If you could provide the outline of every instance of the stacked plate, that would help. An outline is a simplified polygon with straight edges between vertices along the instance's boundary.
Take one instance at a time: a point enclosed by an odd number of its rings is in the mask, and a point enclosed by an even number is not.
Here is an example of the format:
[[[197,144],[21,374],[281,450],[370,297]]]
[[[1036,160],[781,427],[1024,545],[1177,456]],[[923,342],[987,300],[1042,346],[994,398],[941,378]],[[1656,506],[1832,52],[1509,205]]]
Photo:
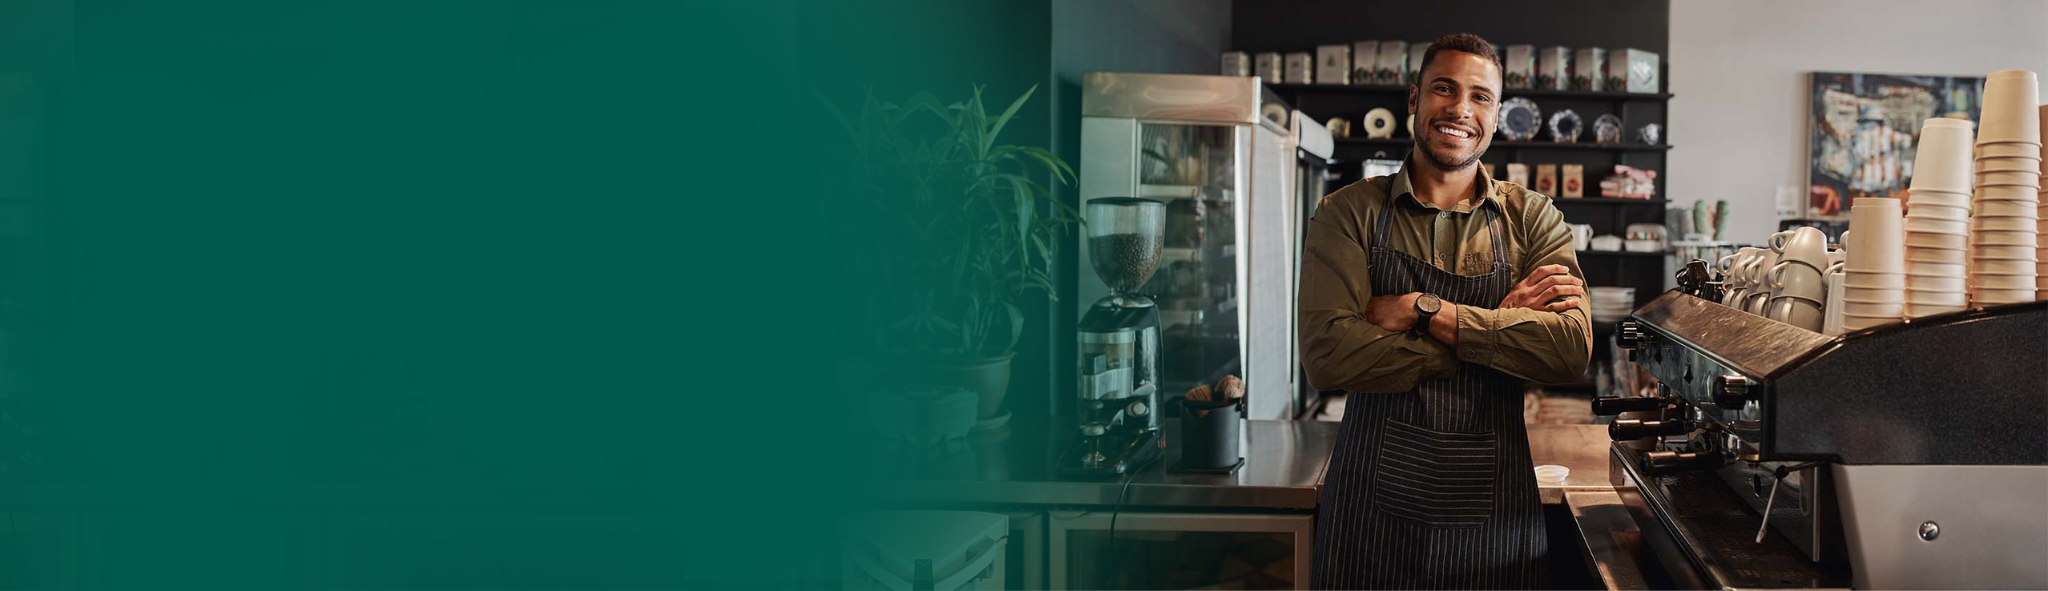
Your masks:
[[[1633,311],[1634,289],[1627,287],[1591,287],[1588,292],[1591,297],[1593,321],[1603,323],[1612,323],[1622,321]]]
[[[1906,285],[1905,235],[1903,207],[1899,200],[1890,198],[1856,198],[1851,208],[1851,229],[1847,238],[1847,257],[1844,271],[1842,304],[1843,330],[1851,332],[1898,321],[1905,317]]]
[[[2042,244],[2037,251],[2036,274],[2036,300],[2048,300],[2048,244]],[[2037,116],[2039,123],[2039,136],[2048,137],[2048,105],[2044,105],[2039,108]],[[2038,200],[2048,205],[2048,187],[2038,194]],[[2037,219],[2037,238],[2040,230],[2048,230],[2048,224]],[[2048,148],[2044,148],[2039,152],[2044,161],[2048,161]],[[2048,174],[2048,165],[2044,165],[2042,169],[2044,174]]]
[[[1936,118],[1923,123],[1905,217],[1905,256],[1907,315],[1914,318],[1963,310],[1968,305],[1964,269],[1969,251],[1971,193],[1973,165],[1971,157],[1974,138],[1973,124],[1967,120]]]
[[[2010,70],[1991,73],[1986,79],[1975,175],[1975,214],[1971,222],[1967,283],[1971,301],[1979,305],[1997,305],[2034,301],[2038,289],[2037,258],[2040,211],[2042,141],[2038,77],[2031,71]]]

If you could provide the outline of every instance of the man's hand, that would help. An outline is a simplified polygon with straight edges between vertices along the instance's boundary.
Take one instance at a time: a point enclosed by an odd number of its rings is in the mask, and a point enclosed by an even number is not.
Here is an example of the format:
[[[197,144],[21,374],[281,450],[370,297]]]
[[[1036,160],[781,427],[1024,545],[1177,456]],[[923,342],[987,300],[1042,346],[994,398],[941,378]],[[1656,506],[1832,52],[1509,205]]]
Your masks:
[[[1552,312],[1561,312],[1577,307],[1578,299],[1586,296],[1583,280],[1571,275],[1565,265],[1545,265],[1535,269],[1512,289],[1500,304],[1499,309],[1524,308]]]
[[[1382,329],[1393,332],[1407,332],[1413,329],[1418,316],[1416,309],[1416,301],[1421,294],[1417,292],[1400,295],[1376,296],[1369,300],[1365,313],[1367,321]]]

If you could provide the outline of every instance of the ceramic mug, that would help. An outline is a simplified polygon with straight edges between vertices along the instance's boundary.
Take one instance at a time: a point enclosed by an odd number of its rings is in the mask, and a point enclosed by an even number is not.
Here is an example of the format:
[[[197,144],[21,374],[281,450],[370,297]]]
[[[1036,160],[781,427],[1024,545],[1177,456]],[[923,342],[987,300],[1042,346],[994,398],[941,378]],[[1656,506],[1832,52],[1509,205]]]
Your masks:
[[[1573,237],[1573,241],[1574,249],[1580,251],[1587,250],[1590,246],[1590,242],[1594,234],[1594,230],[1592,226],[1587,224],[1569,224]]]

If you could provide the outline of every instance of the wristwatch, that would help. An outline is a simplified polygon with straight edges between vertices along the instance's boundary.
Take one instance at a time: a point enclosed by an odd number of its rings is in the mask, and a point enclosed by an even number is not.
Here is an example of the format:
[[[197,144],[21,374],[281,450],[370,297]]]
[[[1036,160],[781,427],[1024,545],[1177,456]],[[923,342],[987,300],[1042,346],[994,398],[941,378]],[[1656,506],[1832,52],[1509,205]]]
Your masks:
[[[1416,321],[1410,332],[1416,335],[1426,334],[1430,323],[1434,315],[1440,311],[1442,302],[1438,296],[1428,293],[1423,293],[1417,299],[1415,303],[1417,314]]]

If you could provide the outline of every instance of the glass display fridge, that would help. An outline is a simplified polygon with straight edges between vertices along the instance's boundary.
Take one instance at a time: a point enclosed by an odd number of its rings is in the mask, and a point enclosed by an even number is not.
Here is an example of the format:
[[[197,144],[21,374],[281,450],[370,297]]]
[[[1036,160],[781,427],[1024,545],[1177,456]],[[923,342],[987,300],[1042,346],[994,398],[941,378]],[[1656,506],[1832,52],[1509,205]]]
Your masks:
[[[1292,113],[1291,124],[1296,146],[1296,161],[1293,186],[1297,201],[1298,214],[1294,220],[1293,241],[1295,252],[1293,275],[1297,295],[1302,261],[1300,256],[1309,222],[1322,197],[1332,190],[1330,184],[1334,150],[1334,139],[1326,127],[1307,114],[1297,110]],[[1317,408],[1321,395],[1308,382],[1304,371],[1299,366],[1299,324],[1290,324],[1289,344],[1292,350],[1291,357],[1296,360],[1296,383],[1298,394],[1293,418],[1308,418],[1301,415]]]
[[[1103,197],[1139,197],[1166,202],[1165,239],[1157,271],[1140,290],[1158,305],[1162,400],[1233,374],[1245,379],[1249,419],[1292,419],[1298,407],[1299,368],[1295,331],[1296,264],[1301,228],[1301,201],[1295,194],[1297,155],[1292,110],[1255,77],[1090,72],[1084,75],[1079,185],[1081,202]],[[1077,305],[1080,314],[1110,291],[1099,277],[1085,269],[1078,273]],[[1088,241],[1080,241],[1080,261],[1090,261]]]

